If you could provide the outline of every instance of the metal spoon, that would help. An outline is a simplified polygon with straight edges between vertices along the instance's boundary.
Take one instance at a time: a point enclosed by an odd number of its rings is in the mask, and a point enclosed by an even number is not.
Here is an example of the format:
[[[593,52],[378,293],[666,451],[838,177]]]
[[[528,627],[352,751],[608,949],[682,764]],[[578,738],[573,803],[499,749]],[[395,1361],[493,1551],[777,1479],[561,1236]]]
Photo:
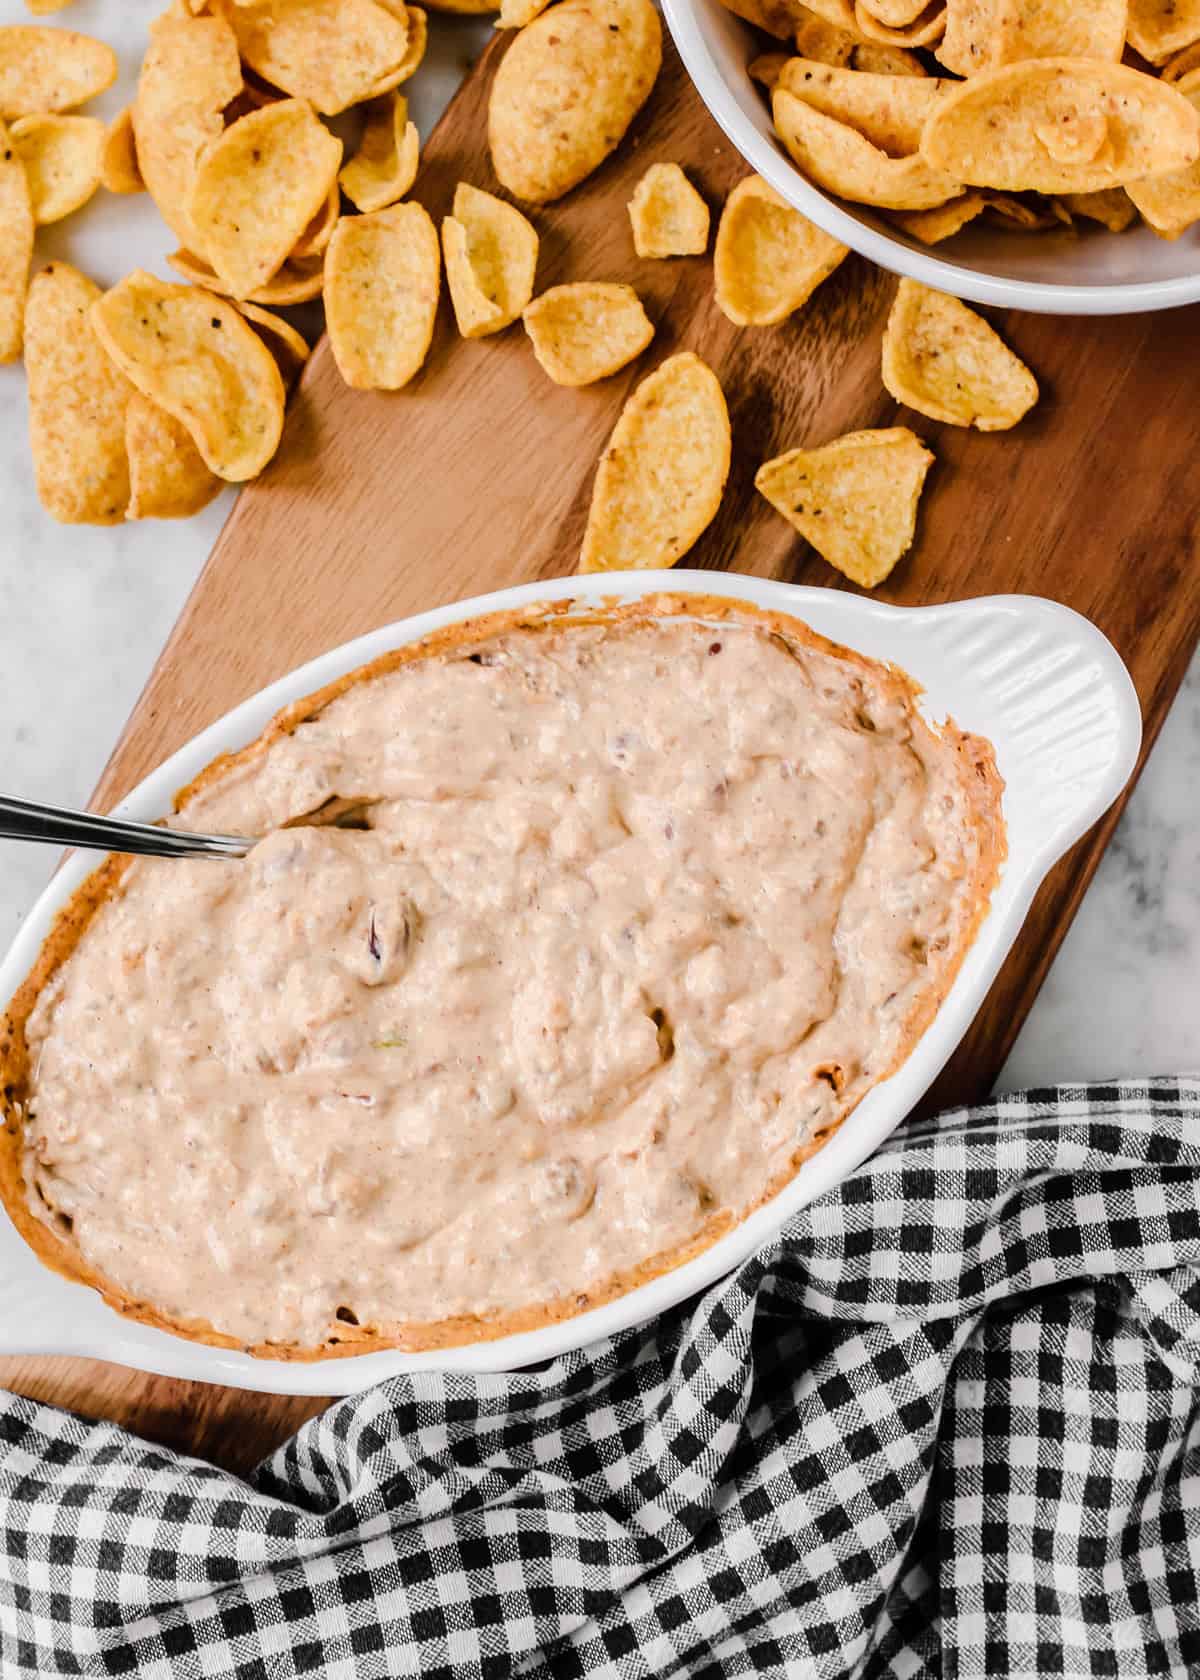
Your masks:
[[[171,857],[241,858],[256,844],[255,839],[242,836],[200,834],[0,797],[0,837],[129,854]]]

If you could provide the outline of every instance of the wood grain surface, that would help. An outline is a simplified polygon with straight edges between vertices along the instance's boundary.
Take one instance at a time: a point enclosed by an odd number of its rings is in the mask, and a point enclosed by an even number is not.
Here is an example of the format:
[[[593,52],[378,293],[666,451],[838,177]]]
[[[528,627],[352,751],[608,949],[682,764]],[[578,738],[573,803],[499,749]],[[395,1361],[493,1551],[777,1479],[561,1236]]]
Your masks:
[[[347,638],[438,603],[574,570],[597,457],[629,390],[659,358],[683,346],[700,352],[721,376],[735,434],[733,471],[720,513],[686,563],[841,588],[840,580],[753,491],[753,473],[765,457],[860,427],[910,423],[936,451],[914,550],[876,595],[909,606],[1009,590],[1046,594],[1087,614],[1113,639],[1133,672],[1151,745],[1200,635],[1200,543],[1192,483],[1200,442],[1194,375],[1200,360],[1200,310],[1100,320],[1013,316],[999,324],[1041,380],[1042,402],[1013,434],[987,436],[937,425],[899,409],[880,385],[880,336],[895,281],[852,256],[799,315],[775,329],[734,329],[714,307],[709,258],[640,262],[633,254],[625,202],[651,160],[682,162],[714,210],[746,169],[706,114],[669,47],[659,87],[616,156],[563,202],[533,213],[542,241],[538,288],[572,278],[633,282],[659,331],[637,366],[582,392],[556,388],[541,371],[519,326],[492,340],[460,341],[445,299],[428,365],[404,392],[354,393],[342,385],[326,345],[317,348],[294,401],[279,457],[241,496],[104,774],[95,803],[104,809],[186,738],[269,680]],[[0,1360],[0,1383],[136,1429],[238,1469],[249,1466],[325,1402],[271,1398],[150,1377],[80,1360]],[[1117,819],[1113,811],[1054,872],[1039,896],[1022,937],[934,1096],[938,1102],[980,1097],[991,1086],[1040,985]],[[484,137],[488,81],[506,41],[497,39],[429,141],[415,195],[440,219],[460,178],[494,188]]]

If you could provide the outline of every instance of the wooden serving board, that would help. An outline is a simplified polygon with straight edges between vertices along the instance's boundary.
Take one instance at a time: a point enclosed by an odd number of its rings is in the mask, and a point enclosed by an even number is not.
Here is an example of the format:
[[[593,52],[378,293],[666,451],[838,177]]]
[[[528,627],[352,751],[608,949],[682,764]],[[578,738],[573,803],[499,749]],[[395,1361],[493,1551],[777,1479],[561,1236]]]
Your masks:
[[[96,801],[104,809],[189,736],[264,684],[325,649],[379,625],[446,601],[574,570],[597,458],[628,392],[658,358],[684,346],[700,351],[721,376],[735,435],[733,471],[719,516],[686,562],[838,588],[842,582],[752,490],[756,466],[781,449],[903,419],[931,442],[938,460],[926,491],[916,546],[877,595],[909,606],[1009,590],[1047,594],[1089,615],[1113,640],[1133,671],[1151,745],[1200,635],[1200,559],[1193,483],[1200,442],[1194,375],[1200,364],[1200,310],[1102,320],[1012,317],[1003,330],[1041,379],[1042,402],[1012,435],[982,436],[901,414],[880,383],[880,336],[895,282],[851,257],[802,313],[775,329],[735,330],[715,308],[709,258],[654,262],[634,258],[625,206],[639,174],[653,159],[680,161],[716,210],[745,167],[705,112],[669,46],[659,86],[622,148],[578,191],[534,216],[542,239],[539,288],[574,277],[632,281],[659,329],[652,349],[634,368],[583,392],[556,388],[541,371],[519,326],[492,340],[461,342],[445,300],[428,364],[410,388],[395,394],[359,394],[343,386],[326,345],[316,351],[293,404],[281,453],[260,480],[242,494],[105,772]],[[326,1403],[259,1396],[147,1376],[80,1360],[0,1360],[0,1382],[243,1469]],[[1114,811],[1056,869],[1041,892],[1019,943],[935,1094],[940,1102],[983,1096],[998,1073],[1113,829]],[[495,187],[485,142],[487,87],[506,42],[497,39],[428,142],[415,195],[440,219],[460,178]]]

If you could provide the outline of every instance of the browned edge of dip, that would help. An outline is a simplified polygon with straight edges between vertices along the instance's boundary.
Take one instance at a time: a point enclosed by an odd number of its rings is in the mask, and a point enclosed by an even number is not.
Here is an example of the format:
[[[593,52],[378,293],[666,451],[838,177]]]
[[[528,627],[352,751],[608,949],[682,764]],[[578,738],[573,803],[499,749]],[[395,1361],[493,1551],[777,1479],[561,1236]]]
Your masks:
[[[45,1265],[66,1279],[93,1287],[110,1307],[131,1320],[195,1341],[273,1359],[314,1360],[392,1349],[414,1352],[466,1345],[544,1328],[612,1301],[698,1256],[756,1209],[715,1213],[689,1241],[609,1276],[601,1285],[513,1311],[462,1315],[437,1321],[366,1325],[337,1324],[319,1347],[280,1342],[244,1343],[201,1320],[171,1316],[120,1289],[87,1262],[66,1233],[43,1222],[29,1208],[23,1170],[24,1115],[32,1079],[25,1027],[39,996],[82,939],[94,915],[112,893],[132,859],[111,855],[86,879],[57,914],[34,965],[0,1020],[0,1201],[22,1237]],[[712,623],[743,620],[796,646],[813,649],[856,667],[912,711],[915,727],[954,749],[979,848],[972,888],[975,911],[905,1023],[896,1057],[868,1089],[896,1073],[937,1013],[987,912],[1007,847],[1001,804],[1003,787],[990,741],[964,733],[950,720],[935,731],[914,708],[921,687],[904,672],[834,643],[793,617],[722,596],[662,593],[623,603],[612,600],[580,613],[571,598],[462,621],[384,654],[281,710],[256,740],[238,752],[222,754],[174,796],[174,811],[204,788],[266,753],[272,743],[312,718],[348,689],[415,661],[467,648],[509,632],[557,628],[569,614],[571,628],[680,617]],[[831,1137],[867,1092],[863,1090],[838,1117],[795,1149],[787,1172],[769,1186],[756,1206],[769,1202]]]

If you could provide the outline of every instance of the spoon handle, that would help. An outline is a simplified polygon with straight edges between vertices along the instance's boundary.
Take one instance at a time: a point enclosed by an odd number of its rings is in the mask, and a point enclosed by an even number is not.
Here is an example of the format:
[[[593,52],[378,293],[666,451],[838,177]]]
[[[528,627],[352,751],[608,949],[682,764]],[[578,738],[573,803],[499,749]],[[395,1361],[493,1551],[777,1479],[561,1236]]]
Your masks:
[[[0,797],[0,837],[122,853],[152,856],[238,858],[248,853],[255,841],[245,837],[198,834],[8,798]]]

